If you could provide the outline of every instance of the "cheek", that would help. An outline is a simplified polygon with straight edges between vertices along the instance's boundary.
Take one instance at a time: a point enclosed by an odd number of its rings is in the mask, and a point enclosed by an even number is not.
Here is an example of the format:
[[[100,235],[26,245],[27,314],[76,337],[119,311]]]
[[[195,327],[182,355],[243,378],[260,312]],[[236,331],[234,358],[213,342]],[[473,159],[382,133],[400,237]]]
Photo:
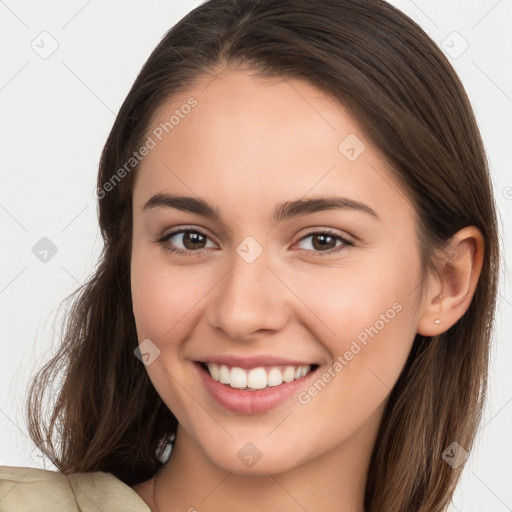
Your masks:
[[[361,268],[354,266],[329,273],[329,279],[325,280],[325,269],[311,270],[308,274],[297,272],[294,279],[294,290],[307,306],[315,315],[308,314],[301,319],[304,323],[307,315],[309,328],[331,356],[331,364],[339,363],[332,371],[337,376],[343,373],[344,377],[336,381],[350,382],[350,386],[344,385],[337,391],[347,395],[357,388],[357,396],[366,389],[369,394],[381,395],[378,388],[387,392],[391,389],[405,363],[416,334],[416,301],[419,288],[415,286],[420,276],[420,261],[414,258],[393,257],[386,261],[375,261]]]
[[[139,339],[150,338],[158,344],[171,337],[175,337],[175,331],[182,329],[187,320],[187,316],[200,301],[206,292],[204,279],[194,266],[173,266],[166,264],[162,257],[146,254],[142,251],[135,251],[132,256],[131,281],[133,308]]]
[[[145,368],[156,390],[168,407],[177,417],[186,418],[188,395],[183,393],[182,383],[187,382],[187,375],[180,356],[181,341],[186,339],[195,311],[203,293],[197,274],[192,268],[173,267],[165,262],[161,255],[156,255],[148,250],[133,248],[131,267],[131,282],[133,310],[139,342],[149,338],[159,349],[159,355]]]
[[[339,272],[337,277],[330,278],[328,286],[320,286],[318,281],[307,279],[296,281],[298,294],[303,293],[309,308],[316,313],[321,321],[315,320],[308,326],[320,325],[314,332],[332,358],[331,363],[317,375],[317,380],[297,397],[303,408],[299,408],[297,412],[305,414],[298,423],[306,422],[308,417],[325,415],[327,410],[333,425],[337,425],[331,436],[341,439],[349,436],[382,407],[404,366],[415,336],[415,294],[411,292],[411,283],[418,270],[413,262],[410,267],[397,265],[393,268],[374,268],[365,272]],[[325,431],[319,425],[317,434],[320,451]],[[309,289],[304,286],[309,283]]]
[[[412,288],[410,283],[414,282],[415,268],[405,269],[398,265],[394,268],[386,268],[382,266],[365,269],[350,268],[328,273],[328,280],[324,269],[312,269],[307,274],[298,272],[288,277],[293,278],[294,292],[316,319],[319,339],[327,341],[334,350],[338,344],[341,351],[347,349],[346,343],[358,337],[363,344],[370,331],[375,332],[374,326],[379,332],[398,328],[397,324],[403,325],[404,311],[413,305],[414,293],[410,293]]]

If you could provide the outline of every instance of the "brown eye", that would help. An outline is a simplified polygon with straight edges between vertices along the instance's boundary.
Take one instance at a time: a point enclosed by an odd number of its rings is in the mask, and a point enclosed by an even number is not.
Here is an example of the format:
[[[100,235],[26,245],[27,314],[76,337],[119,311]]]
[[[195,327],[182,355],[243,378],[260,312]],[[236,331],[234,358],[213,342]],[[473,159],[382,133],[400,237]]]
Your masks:
[[[215,247],[215,244],[209,240],[208,236],[200,231],[188,229],[180,229],[182,230],[175,231],[165,236],[161,239],[159,241],[167,251],[185,255],[194,253],[210,247]]]
[[[353,246],[353,243],[338,234],[329,232],[319,232],[311,233],[302,238],[298,243],[302,245],[302,249],[318,253],[323,253],[330,254],[335,253],[343,249],[347,246]]]
[[[336,238],[330,235],[322,234],[315,234],[311,237],[313,242],[312,245],[315,249],[320,250],[327,250],[336,247]]]
[[[191,250],[204,248],[206,241],[206,237],[199,233],[190,231],[185,231],[183,235],[182,241],[185,248]]]

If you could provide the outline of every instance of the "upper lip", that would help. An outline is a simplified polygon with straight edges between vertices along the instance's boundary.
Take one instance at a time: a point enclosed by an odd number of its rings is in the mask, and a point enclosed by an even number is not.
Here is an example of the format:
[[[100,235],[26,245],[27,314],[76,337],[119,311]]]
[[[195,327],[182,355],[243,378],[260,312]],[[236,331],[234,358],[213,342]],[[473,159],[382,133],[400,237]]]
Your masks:
[[[215,355],[207,356],[197,361],[204,363],[212,363],[223,364],[230,367],[238,367],[247,369],[266,366],[305,366],[317,364],[310,361],[308,362],[271,355],[246,356],[226,355],[220,355]]]

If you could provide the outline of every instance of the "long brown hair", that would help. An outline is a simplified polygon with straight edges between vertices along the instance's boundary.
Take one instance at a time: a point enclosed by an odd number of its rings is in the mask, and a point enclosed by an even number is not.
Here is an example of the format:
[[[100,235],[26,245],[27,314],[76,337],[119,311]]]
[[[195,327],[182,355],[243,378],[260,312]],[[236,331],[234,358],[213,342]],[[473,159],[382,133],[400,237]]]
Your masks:
[[[436,269],[434,254],[460,229],[471,224],[481,229],[485,242],[483,269],[469,309],[447,332],[435,337],[416,336],[409,358],[389,398],[373,453],[366,486],[365,507],[368,512],[442,511],[449,502],[463,466],[454,469],[442,459],[442,452],[454,441],[469,451],[473,443],[486,394],[489,346],[492,335],[499,268],[499,247],[495,206],[484,149],[469,101],[458,77],[441,51],[417,24],[395,8],[381,0],[209,0],[189,13],[164,36],[141,70],[119,112],[102,153],[97,184],[99,221],[105,245],[97,268],[88,282],[73,294],[59,352],[36,374],[29,390],[27,417],[31,438],[63,473],[107,470],[130,486],[151,478],[162,464],[155,454],[162,440],[176,431],[177,421],[151,385],[144,365],[133,355],[138,343],[132,310],[130,286],[130,259],[132,228],[132,190],[136,167],[114,183],[113,178],[145,140],[155,111],[171,97],[188,89],[197,79],[220,72],[227,65],[244,67],[265,76],[301,78],[337,98],[360,122],[368,138],[384,153],[415,207],[424,275]],[[43,418],[43,397],[61,371],[63,381],[48,418]]]

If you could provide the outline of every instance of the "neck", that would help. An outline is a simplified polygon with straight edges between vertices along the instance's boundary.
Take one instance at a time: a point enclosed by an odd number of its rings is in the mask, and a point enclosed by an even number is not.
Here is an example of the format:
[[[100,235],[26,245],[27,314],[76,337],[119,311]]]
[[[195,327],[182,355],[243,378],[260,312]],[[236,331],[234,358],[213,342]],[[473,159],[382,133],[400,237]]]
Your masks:
[[[189,436],[183,428],[179,425],[171,458],[153,482],[154,509],[160,512],[179,510],[208,512],[221,510],[228,512],[243,510],[247,512],[258,512],[262,510],[286,512],[322,511],[327,512],[362,512],[365,484],[370,458],[379,425],[371,422],[371,428],[363,427],[353,436],[331,450],[301,465],[283,473],[260,475],[244,475],[226,471],[212,463]]]

